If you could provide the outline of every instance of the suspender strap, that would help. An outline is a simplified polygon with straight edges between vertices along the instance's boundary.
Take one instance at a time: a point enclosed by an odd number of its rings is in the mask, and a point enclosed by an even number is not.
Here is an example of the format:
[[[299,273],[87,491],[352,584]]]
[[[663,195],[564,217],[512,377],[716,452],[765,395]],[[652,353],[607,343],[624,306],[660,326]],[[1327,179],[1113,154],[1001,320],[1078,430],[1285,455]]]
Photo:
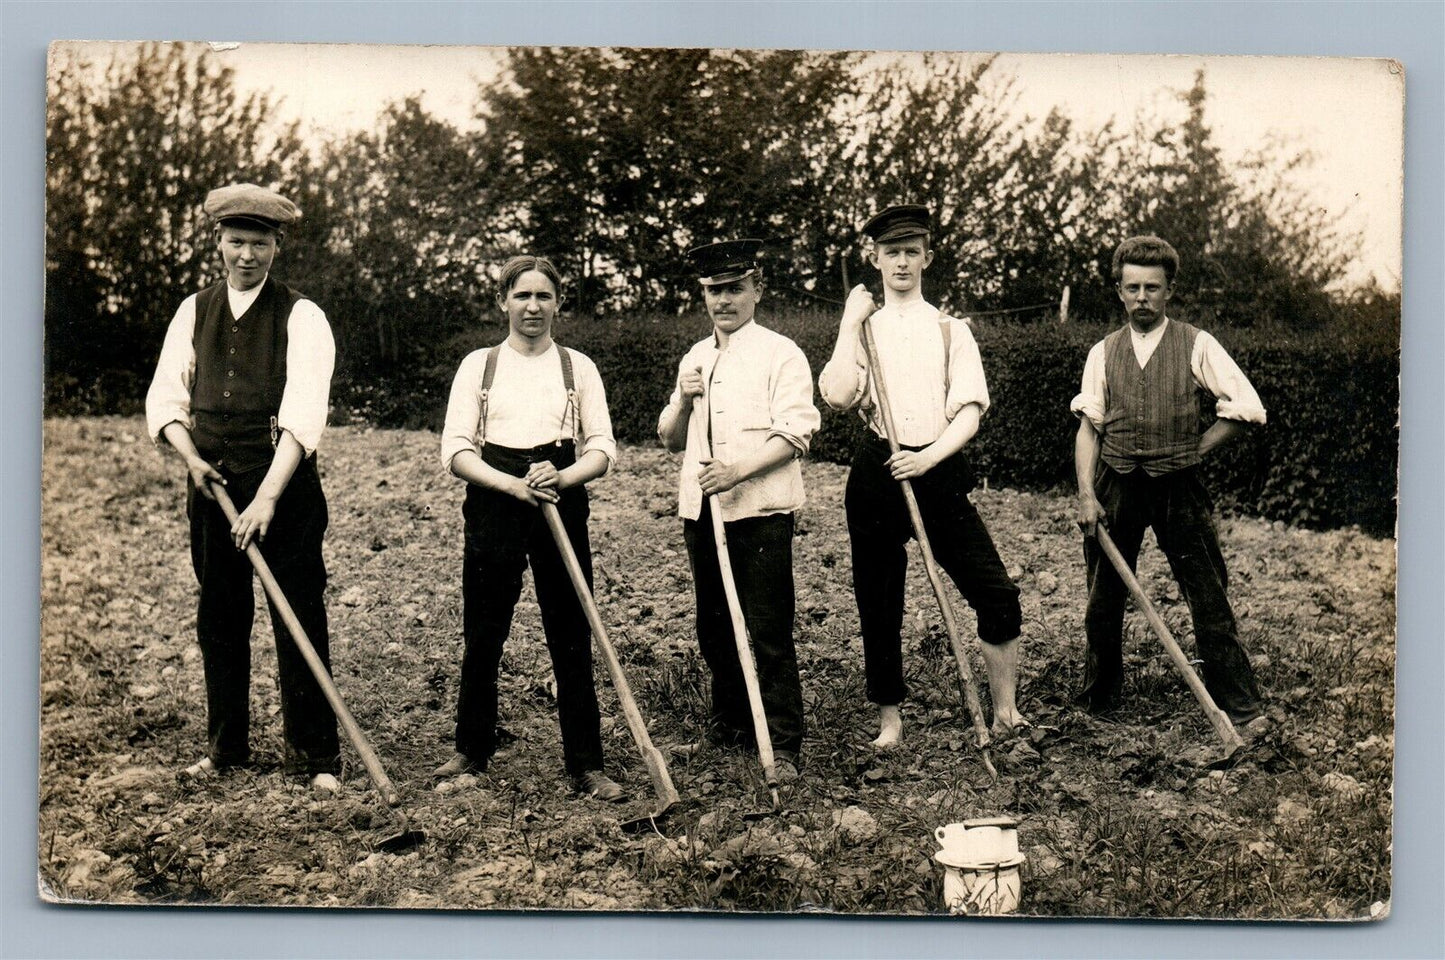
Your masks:
[[[873,396],[876,389],[870,381],[859,409],[867,424],[881,437],[885,433]],[[945,318],[939,321],[943,344],[945,405],[951,386],[951,373],[950,366],[952,333],[949,320]],[[877,371],[870,370],[867,374],[871,377],[879,375]],[[881,357],[874,360],[881,365]]]
[[[947,399],[951,386],[951,371],[950,367],[951,351],[951,326],[947,318],[939,321],[943,341],[944,369],[945,407],[947,403]]]
[[[482,446],[485,442],[489,394],[494,381],[497,367],[500,345],[489,348],[486,355],[482,383],[479,395],[480,419],[480,428],[478,438],[478,444]]]
[[[580,436],[580,414],[574,377],[573,364],[568,349],[558,344],[558,350],[564,386],[567,397],[567,405],[562,418],[564,428],[570,425],[574,441]]]
[[[574,439],[580,435],[580,409],[577,399],[573,363],[568,349],[558,344],[558,351],[564,388],[567,396],[567,404],[562,418],[564,428],[570,425]],[[479,394],[480,420],[479,445],[485,442],[489,395],[495,379],[500,344],[487,349],[481,387]]]

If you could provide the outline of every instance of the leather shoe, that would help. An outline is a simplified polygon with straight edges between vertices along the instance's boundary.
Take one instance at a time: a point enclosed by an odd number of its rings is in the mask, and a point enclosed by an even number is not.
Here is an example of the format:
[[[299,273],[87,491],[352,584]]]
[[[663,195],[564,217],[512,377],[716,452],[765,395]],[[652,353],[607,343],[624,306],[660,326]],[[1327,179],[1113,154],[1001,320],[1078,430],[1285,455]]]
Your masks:
[[[446,778],[460,775],[465,773],[478,774],[483,773],[485,768],[477,764],[465,755],[458,752],[453,754],[452,757],[432,771],[432,776],[438,778]]]
[[[601,770],[593,770],[584,772],[577,780],[577,789],[591,797],[606,802],[619,802],[625,799],[626,795],[622,787],[610,778]]]
[[[699,755],[705,749],[706,741],[697,741],[692,743],[674,744],[668,748],[669,755],[678,761],[687,761]]]

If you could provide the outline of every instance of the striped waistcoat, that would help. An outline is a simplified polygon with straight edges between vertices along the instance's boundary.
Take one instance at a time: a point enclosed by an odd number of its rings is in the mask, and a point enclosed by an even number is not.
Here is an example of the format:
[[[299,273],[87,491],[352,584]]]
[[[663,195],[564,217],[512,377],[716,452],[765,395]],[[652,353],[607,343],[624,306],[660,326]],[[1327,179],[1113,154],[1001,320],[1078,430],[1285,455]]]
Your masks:
[[[1104,462],[1119,473],[1129,473],[1140,467],[1150,476],[1158,476],[1199,464],[1200,414],[1199,388],[1191,372],[1191,356],[1199,329],[1170,318],[1162,338],[1147,364],[1141,370],[1135,357],[1128,325],[1107,336],[1105,343],[1106,406],[1103,423],[1102,455]]]

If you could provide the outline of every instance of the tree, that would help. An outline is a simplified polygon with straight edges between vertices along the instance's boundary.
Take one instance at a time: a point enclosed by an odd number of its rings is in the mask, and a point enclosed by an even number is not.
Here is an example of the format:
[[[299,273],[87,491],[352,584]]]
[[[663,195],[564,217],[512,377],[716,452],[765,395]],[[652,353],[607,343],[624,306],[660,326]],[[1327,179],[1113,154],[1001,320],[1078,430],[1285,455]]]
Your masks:
[[[293,128],[275,132],[266,124],[271,105],[268,96],[239,97],[230,71],[209,55],[178,44],[147,44],[137,49],[118,47],[104,68],[84,60],[74,47],[55,45],[48,72],[46,244],[47,248],[46,355],[50,403],[63,405],[110,404],[140,396],[166,327],[180,299],[219,275],[218,259],[200,208],[209,188],[242,180],[279,184],[302,152]]]
[[[1267,320],[1302,328],[1318,327],[1339,316],[1346,267],[1359,246],[1337,233],[1338,216],[1330,216],[1291,181],[1291,174],[1312,162],[1308,152],[1289,152],[1281,143],[1267,143],[1232,167],[1223,158],[1207,122],[1205,74],[1200,70],[1190,89],[1179,94],[1187,114],[1180,125],[1159,119],[1136,119],[1134,138],[1117,158],[1116,217],[1121,229],[1118,240],[1128,233],[1156,232],[1179,250],[1183,266],[1176,280],[1175,298],[1183,308],[1209,321],[1244,326]]]
[[[892,203],[926,203],[935,215],[932,242],[935,258],[927,279],[930,299],[957,312],[1016,309],[1033,304],[1055,304],[1063,286],[1096,273],[1100,206],[1109,181],[1100,157],[1114,135],[1109,128],[1082,140],[1065,117],[1055,111],[1038,123],[1017,112],[1012,78],[995,74],[993,58],[966,59],[953,55],[925,54],[897,60],[879,71],[855,118],[853,143],[836,168],[831,193],[845,220],[836,227],[841,236],[853,236],[866,216]],[[861,247],[844,248],[828,255],[846,258]]]
[[[476,158],[472,137],[428,115],[415,97],[385,107],[377,133],[361,133],[327,145],[314,188],[331,208],[328,247],[345,282],[328,292],[329,302],[347,317],[352,366],[356,372],[393,373],[490,310],[487,265],[499,259],[504,244],[497,234],[491,208],[492,178]]]
[[[759,236],[772,241],[768,264],[777,289],[794,285],[813,272],[807,248],[816,243],[817,177],[840,142],[833,105],[852,90],[851,55],[789,51],[531,48],[512,50],[507,74],[483,92],[485,167],[509,172],[494,185],[498,211],[523,244],[555,258],[574,281],[574,309],[676,308],[691,299],[693,287],[684,251],[693,245],[733,236]]]

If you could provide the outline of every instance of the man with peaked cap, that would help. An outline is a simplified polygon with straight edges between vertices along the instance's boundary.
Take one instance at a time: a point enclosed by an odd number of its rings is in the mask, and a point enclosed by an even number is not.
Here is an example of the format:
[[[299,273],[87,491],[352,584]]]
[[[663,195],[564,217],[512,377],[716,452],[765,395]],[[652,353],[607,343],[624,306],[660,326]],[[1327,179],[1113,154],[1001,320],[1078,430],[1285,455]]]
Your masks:
[[[763,241],[748,239],[709,244],[689,251],[713,326],[712,334],[692,347],[680,362],[676,386],[658,421],[658,435],[669,451],[684,453],[679,486],[679,509],[695,584],[699,649],[712,675],[712,706],[706,741],[723,746],[745,746],[754,742],[751,713],[717,557],[708,498],[714,495],[722,513],[736,585],[753,646],[763,704],[780,780],[795,780],[804,733],[803,706],[793,634],[794,606],[792,543],[795,513],[805,500],[800,463],[821,420],[812,400],[811,374],[803,351],[791,340],[758,324],[753,317],[764,288],[757,258]],[[709,421],[693,424],[693,399],[703,396]],[[675,751],[687,757],[701,745],[691,745]],[[713,456],[702,456],[705,438]]]
[[[980,354],[967,322],[949,318],[923,298],[921,279],[933,256],[929,240],[930,215],[926,207],[911,204],[888,207],[867,222],[861,230],[872,242],[868,260],[881,272],[885,304],[879,308],[863,284],[853,288],[846,303],[835,348],[818,381],[823,399],[836,410],[859,408],[869,428],[855,450],[845,493],[855,592],[864,647],[867,697],[879,707],[880,734],[873,742],[878,749],[896,746],[902,737],[901,705],[906,696],[901,638],[908,540],[914,534],[899,481],[910,480],[935,557],[974,610],[993,706],[993,732],[1001,735],[1027,724],[1015,705],[1021,613],[1018,588],[1007,575],[987,528],[968,496],[976,476],[961,452],[976,433],[990,402]],[[873,331],[901,450],[891,453],[865,354],[862,325],[866,319]]]
[[[255,541],[320,658],[329,668],[327,619],[322,597],[327,578],[320,547],[329,516],[313,457],[326,423],[335,347],[328,321],[318,305],[268,274],[287,227],[301,216],[296,204],[270,190],[244,182],[212,190],[205,200],[226,279],[184,299],[169,326],[145,404],[149,433],[158,445],[165,440],[185,461],[192,564],[200,586],[197,627],[206,681],[208,717],[208,755],[183,770],[183,777],[202,778],[249,761],[250,636],[255,606],[252,568],[243,551]],[[307,777],[318,794],[331,795],[338,791],[339,753],[336,719],[274,606],[270,610],[276,645],[287,772]],[[235,525],[227,521],[209,485],[221,484],[241,512]]]

